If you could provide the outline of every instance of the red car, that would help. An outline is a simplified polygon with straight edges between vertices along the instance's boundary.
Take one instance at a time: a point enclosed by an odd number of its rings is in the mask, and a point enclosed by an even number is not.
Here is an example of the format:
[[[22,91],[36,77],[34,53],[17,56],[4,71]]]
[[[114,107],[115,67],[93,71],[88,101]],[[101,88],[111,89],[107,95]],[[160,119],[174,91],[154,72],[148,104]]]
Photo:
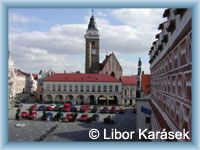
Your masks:
[[[89,118],[88,114],[82,114],[80,118],[80,121],[85,122],[89,119]]]
[[[55,109],[51,106],[47,106],[46,109],[46,111],[53,111]]]
[[[89,111],[89,107],[86,105],[82,105],[80,108],[80,112],[86,113],[85,112]]]
[[[37,112],[33,111],[35,112],[30,113],[32,114],[28,113],[27,119],[32,119],[32,120],[36,118],[37,116]]]
[[[37,104],[35,104],[29,107],[33,110],[37,110]]]
[[[68,113],[68,115],[67,113],[64,119],[64,122],[71,122],[75,121],[74,117],[72,113]]]
[[[64,107],[71,107],[71,104],[70,103],[66,103],[65,102]]]
[[[71,111],[71,107],[65,107],[61,108],[62,111],[69,112]]]
[[[114,106],[112,106],[111,110],[110,108],[110,113],[117,113],[117,108]]]
[[[28,112],[21,112],[21,115],[19,115],[23,118],[26,118],[28,116]]]
[[[35,119],[37,116],[37,112],[33,111],[31,114],[28,112],[21,112],[21,117],[24,118],[31,119]]]

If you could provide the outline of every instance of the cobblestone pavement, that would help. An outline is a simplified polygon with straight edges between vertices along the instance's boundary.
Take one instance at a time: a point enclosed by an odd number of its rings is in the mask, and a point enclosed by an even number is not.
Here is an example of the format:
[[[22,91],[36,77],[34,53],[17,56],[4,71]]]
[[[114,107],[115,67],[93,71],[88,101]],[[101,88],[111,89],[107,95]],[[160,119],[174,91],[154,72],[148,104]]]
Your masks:
[[[57,127],[50,133],[46,136],[44,137],[43,141],[47,142],[50,141],[94,141],[90,139],[89,136],[89,130],[94,128],[99,130],[100,134],[100,136],[96,141],[100,141],[104,140],[103,137],[103,132],[105,128],[107,131],[107,135],[110,135],[111,131],[111,129],[116,129],[119,131],[135,131],[136,127],[136,114],[132,113],[132,109],[127,107],[126,109],[126,113],[125,114],[99,114],[100,115],[100,119],[96,122],[89,123],[79,122],[78,121],[74,122],[67,123],[57,122],[49,122],[34,120],[27,120],[17,121],[13,119],[16,109],[9,113],[9,141],[33,141],[46,134],[49,130],[57,125]],[[111,117],[115,122],[115,124],[104,124],[103,122],[103,118],[107,117],[108,115],[112,116]],[[16,127],[15,125],[19,123],[21,123],[25,124],[25,127]],[[27,105],[23,106],[22,111],[26,110],[30,105],[25,104]],[[42,112],[38,112],[38,116],[42,116]],[[89,117],[90,116],[94,115],[92,113],[88,113]],[[80,112],[77,118],[79,118],[81,114]],[[137,139],[134,138],[132,141]],[[53,112],[54,114],[57,112]]]

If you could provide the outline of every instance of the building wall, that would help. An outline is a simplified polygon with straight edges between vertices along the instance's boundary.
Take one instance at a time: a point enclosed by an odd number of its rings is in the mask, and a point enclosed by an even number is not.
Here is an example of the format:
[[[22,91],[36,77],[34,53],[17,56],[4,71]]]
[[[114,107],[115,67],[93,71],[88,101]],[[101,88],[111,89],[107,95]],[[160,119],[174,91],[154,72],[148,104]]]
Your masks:
[[[17,76],[16,79],[16,93],[19,94],[25,93],[29,93],[29,77],[25,75],[19,75],[21,76]]]
[[[123,84],[122,93],[122,104],[125,105],[135,105],[136,91],[136,85],[127,85]]]
[[[137,98],[136,101],[136,109],[137,107],[136,112],[137,112],[136,115],[136,128],[138,132],[138,129],[144,130],[145,129],[150,129],[151,127],[151,119],[150,122],[146,122],[147,118],[151,118],[151,115],[141,112],[141,107],[143,107],[147,109],[151,109],[150,104],[149,106],[150,99],[141,98]]]
[[[153,107],[161,114],[162,118],[166,121],[166,125],[171,130],[175,131],[185,129],[191,131],[191,117],[192,91],[191,87],[192,75],[192,53],[191,44],[192,40],[191,25],[191,10],[187,9],[183,16],[178,15],[174,15],[174,9],[170,9],[170,14],[168,17],[168,25],[171,19],[175,19],[176,27],[174,31],[169,33],[167,43],[165,43],[163,49],[159,50],[156,46],[158,44],[155,44],[153,50],[150,51],[151,75],[151,99]],[[158,121],[156,113],[153,113],[152,118],[152,124],[155,124],[159,129],[158,124],[160,124],[161,129],[165,127],[165,125],[162,126],[160,122],[156,123],[154,121]],[[153,125],[152,127],[157,130]]]
[[[15,83],[16,75],[14,65],[14,61],[12,57],[11,56],[10,52],[9,52],[8,67],[8,100],[9,100],[8,104],[9,106],[7,107],[11,107],[11,106],[14,102],[13,103],[15,96],[16,98],[16,81]]]
[[[98,103],[98,97],[101,96],[105,96],[107,99],[108,100],[110,96],[116,96],[119,105],[120,103],[121,105],[121,96],[122,86],[121,82],[44,82],[43,87],[43,98],[45,101],[49,101],[49,95],[51,95],[51,100],[55,101],[59,101],[59,100],[63,101],[67,101],[69,97],[70,96],[74,97],[71,99],[76,100],[78,100],[82,94],[83,98],[84,102],[89,103],[89,96],[93,95],[95,100],[96,104]],[[60,95],[62,96],[62,99],[57,99],[59,94]],[[108,87],[107,88],[107,91],[104,91],[104,86]],[[98,90],[98,86],[102,87],[101,88],[101,91]],[[115,87],[116,85],[118,88],[118,90],[116,92]],[[53,90],[53,86],[55,85],[55,90]],[[110,91],[110,86],[112,87],[112,91]],[[87,86],[89,86],[89,90],[87,90]],[[70,87],[71,85],[72,89],[70,91]],[[92,87],[93,85],[95,88],[94,90]],[[60,85],[60,91],[58,88]],[[78,87],[76,91],[76,86]],[[83,87],[81,90],[81,86]]]
[[[114,55],[115,54],[111,54],[110,58],[108,60],[101,71],[99,73],[111,75],[113,76],[113,74],[115,78],[120,79],[120,78],[122,75],[122,69],[118,61]]]

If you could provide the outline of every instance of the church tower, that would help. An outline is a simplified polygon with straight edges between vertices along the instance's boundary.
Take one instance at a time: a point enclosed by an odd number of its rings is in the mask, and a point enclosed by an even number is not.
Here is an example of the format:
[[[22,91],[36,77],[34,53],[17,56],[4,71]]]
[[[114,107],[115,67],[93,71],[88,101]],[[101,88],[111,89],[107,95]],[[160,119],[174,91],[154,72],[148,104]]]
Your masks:
[[[96,26],[95,17],[94,19],[93,12],[88,25],[88,28],[85,35],[86,46],[85,55],[85,73],[98,73],[99,71],[99,32]]]

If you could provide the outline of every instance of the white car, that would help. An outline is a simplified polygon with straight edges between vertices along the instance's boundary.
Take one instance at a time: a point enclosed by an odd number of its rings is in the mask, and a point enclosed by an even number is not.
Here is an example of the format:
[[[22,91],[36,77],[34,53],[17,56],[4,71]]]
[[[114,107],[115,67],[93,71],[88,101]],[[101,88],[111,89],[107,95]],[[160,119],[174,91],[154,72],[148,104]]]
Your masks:
[[[56,104],[51,104],[50,106],[54,109],[56,106]]]

